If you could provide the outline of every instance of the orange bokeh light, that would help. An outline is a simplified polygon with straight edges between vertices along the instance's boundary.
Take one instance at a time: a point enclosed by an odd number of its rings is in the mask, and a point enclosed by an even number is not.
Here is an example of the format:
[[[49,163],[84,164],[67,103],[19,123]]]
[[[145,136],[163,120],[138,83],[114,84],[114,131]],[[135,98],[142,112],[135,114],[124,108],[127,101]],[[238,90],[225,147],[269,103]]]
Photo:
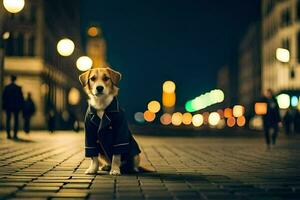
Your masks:
[[[170,125],[172,122],[172,118],[171,114],[167,113],[163,114],[160,118],[160,122],[164,125]]]
[[[192,122],[192,117],[193,117],[191,113],[184,113],[182,117],[182,123],[186,125],[190,125]]]
[[[98,29],[99,28],[94,27],[90,27],[88,30],[88,35],[92,37],[93,37],[97,36],[99,32]]]
[[[263,102],[258,102],[256,103],[255,104],[254,109],[256,114],[259,115],[265,115],[267,112],[267,104]]]
[[[226,108],[224,111],[224,116],[225,118],[229,118],[233,116],[232,109],[230,108]]]
[[[229,127],[233,127],[235,125],[236,121],[234,117],[229,117],[227,120],[227,126]]]
[[[171,107],[175,106],[176,100],[176,94],[174,93],[169,93],[163,92],[162,97],[162,102],[163,106],[167,107]]]
[[[240,128],[241,127],[245,126],[246,122],[246,120],[244,116],[241,116],[237,118],[237,124]]]
[[[148,110],[144,112],[144,118],[147,122],[151,122],[154,121],[155,117],[156,117],[155,113],[153,113]]]

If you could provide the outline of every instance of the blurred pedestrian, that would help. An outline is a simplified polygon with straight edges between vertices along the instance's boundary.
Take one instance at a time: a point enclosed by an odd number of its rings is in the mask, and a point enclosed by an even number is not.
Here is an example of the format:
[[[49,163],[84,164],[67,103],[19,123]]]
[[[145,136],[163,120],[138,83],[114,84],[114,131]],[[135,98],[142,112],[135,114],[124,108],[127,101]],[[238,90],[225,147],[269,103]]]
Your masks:
[[[24,127],[24,132],[28,134],[30,131],[30,122],[31,118],[35,112],[35,105],[31,97],[31,93],[29,92],[27,95],[27,97],[25,101],[24,100],[23,113],[24,125],[23,129]]]
[[[276,99],[271,89],[267,89],[265,93],[263,99],[264,102],[267,103],[267,112],[264,116],[263,114],[263,122],[265,138],[265,141],[267,145],[267,148],[270,149],[271,147],[271,145],[275,145],[279,129],[279,126],[281,122],[280,112],[279,111],[279,107]],[[270,132],[273,131],[271,139],[270,138]],[[272,142],[271,140],[272,138]]]
[[[283,118],[283,119],[284,124],[285,132],[287,135],[294,134],[295,132],[295,127],[297,112],[298,112],[297,110],[293,108],[289,108]]]
[[[48,113],[48,129],[50,133],[54,133],[55,129],[55,117],[56,115],[54,109],[51,108]]]
[[[13,113],[14,119],[14,136],[13,134],[14,139],[18,139],[17,135],[19,126],[19,112],[22,110],[23,106],[24,100],[21,87],[19,86],[15,83],[17,78],[16,76],[12,75],[11,78],[11,83],[6,86],[5,87],[3,93],[2,99],[3,104],[2,106],[3,108],[6,112],[6,124],[7,138],[10,139],[11,137],[10,133],[11,127],[11,116]]]

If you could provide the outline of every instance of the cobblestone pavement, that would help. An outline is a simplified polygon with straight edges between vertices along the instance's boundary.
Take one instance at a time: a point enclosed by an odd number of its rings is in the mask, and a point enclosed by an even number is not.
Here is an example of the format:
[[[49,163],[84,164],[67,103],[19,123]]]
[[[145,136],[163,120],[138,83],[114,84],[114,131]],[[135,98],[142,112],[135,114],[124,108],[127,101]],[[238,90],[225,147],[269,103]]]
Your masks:
[[[83,134],[59,132],[52,135],[40,132],[27,136],[21,135],[24,140],[18,141],[6,140],[2,132],[0,139],[0,199],[117,199],[126,199],[130,200],[141,199],[215,199],[219,200],[250,199],[276,200],[285,199],[300,199],[300,140],[296,138],[280,140],[278,145],[271,151],[266,151],[261,138],[227,138],[179,137],[161,137],[139,136],[137,139],[142,149],[142,166],[153,171],[136,175],[123,175],[115,178],[101,171],[98,175],[85,175],[84,172],[90,162],[83,155]]]

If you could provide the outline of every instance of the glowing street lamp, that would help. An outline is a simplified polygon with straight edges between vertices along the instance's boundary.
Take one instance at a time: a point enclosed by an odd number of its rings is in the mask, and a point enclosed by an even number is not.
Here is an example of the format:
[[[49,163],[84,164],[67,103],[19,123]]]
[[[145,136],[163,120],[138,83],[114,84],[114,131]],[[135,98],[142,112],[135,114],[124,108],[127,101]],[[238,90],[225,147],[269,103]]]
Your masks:
[[[57,44],[57,49],[58,53],[62,56],[70,56],[73,52],[75,48],[74,42],[71,40],[67,38],[63,38],[65,39],[61,39]]]
[[[21,11],[24,7],[25,5],[25,1],[23,0],[3,0],[3,4],[5,9],[9,12],[12,13],[17,13]]]
[[[277,48],[276,51],[276,59],[280,61],[280,62],[287,63],[290,61],[290,53],[288,49],[281,48]]]
[[[82,56],[78,58],[76,62],[76,64],[77,68],[81,71],[85,71],[91,69],[91,68],[93,64],[93,63],[92,59],[87,56]]]

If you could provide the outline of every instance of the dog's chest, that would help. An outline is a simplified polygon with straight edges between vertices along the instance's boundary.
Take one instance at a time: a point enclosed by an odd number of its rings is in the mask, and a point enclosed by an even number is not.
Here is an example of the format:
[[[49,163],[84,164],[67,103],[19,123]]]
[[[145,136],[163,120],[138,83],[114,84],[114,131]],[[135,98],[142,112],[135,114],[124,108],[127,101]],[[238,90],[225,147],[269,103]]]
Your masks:
[[[102,119],[104,114],[104,110],[98,110],[97,112],[97,116],[101,119]]]

